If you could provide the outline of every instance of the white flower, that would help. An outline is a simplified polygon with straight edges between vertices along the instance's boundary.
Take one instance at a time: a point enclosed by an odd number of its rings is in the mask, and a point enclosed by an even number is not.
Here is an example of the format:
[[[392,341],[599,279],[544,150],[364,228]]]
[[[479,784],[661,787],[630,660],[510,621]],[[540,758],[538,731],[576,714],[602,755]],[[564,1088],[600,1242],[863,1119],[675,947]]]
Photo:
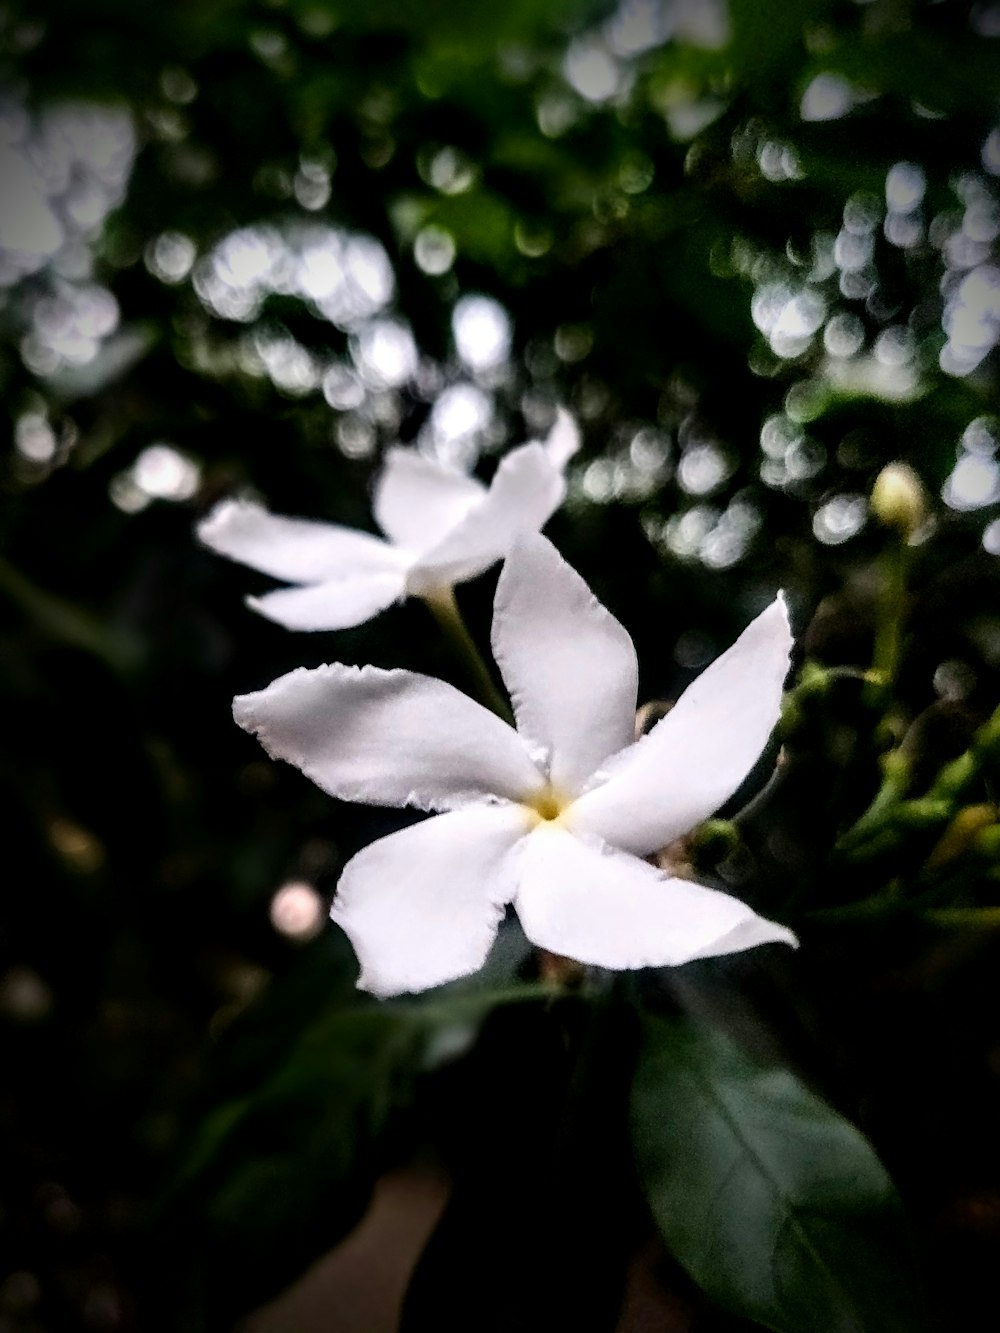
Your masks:
[[[570,415],[561,408],[547,440],[518,446],[502,459],[488,488],[477,479],[445,467],[404,446],[390,449],[374,487],[373,513],[387,540],[346,526],[274,515],[258,504],[240,500],[222,501],[198,527],[198,537],[215,551],[295,586],[246,599],[252,608],[292,630],[331,630],[357,626],[408,595],[433,596],[481,573],[502,558],[519,535],[539,530],[561,503],[566,493],[565,465],[579,447],[578,428]]]
[[[517,731],[447,683],[405,671],[332,665],[292,671],[263,690],[234,700],[236,722],[257,735],[271,756],[291,761],[328,793],[347,800],[444,812],[370,844],[347,863],[331,914],[351,938],[361,964],[360,986],[382,996],[427,988],[479,969],[486,957],[507,904],[513,903],[529,941],[551,952],[614,970],[674,964],[795,937],[730,895],[660,872],[644,859],[710,815],[734,792],[761,753],[776,722],[792,644],[785,607],[779,596],[682,695],[673,709],[643,739],[633,742],[638,667],[631,639],[546,539],[536,534],[518,541],[504,565],[494,602],[493,651],[513,701]]]

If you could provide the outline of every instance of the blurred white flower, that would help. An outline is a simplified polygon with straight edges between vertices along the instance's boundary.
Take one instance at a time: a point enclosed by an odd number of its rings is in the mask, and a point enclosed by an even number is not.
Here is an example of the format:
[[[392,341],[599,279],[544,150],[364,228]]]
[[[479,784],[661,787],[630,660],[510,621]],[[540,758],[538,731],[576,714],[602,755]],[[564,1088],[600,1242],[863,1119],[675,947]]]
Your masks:
[[[223,500],[198,527],[198,537],[214,551],[295,586],[246,599],[252,608],[293,630],[331,630],[357,626],[408,595],[433,597],[485,571],[504,556],[519,535],[540,530],[566,495],[565,465],[579,447],[579,434],[573,418],[561,408],[547,440],[518,446],[502,459],[488,488],[477,479],[441,465],[406,447],[391,448],[374,486],[373,512],[385,539],[349,527],[275,515],[256,503],[242,500]]]
[[[354,944],[361,966],[359,986],[381,996],[425,989],[473,972],[484,962],[507,904],[513,903],[527,937],[541,949],[614,970],[678,964],[774,941],[795,944],[795,936],[730,895],[658,871],[645,859],[709,816],[734,792],[759,756],[777,720],[791,645],[786,609],[780,597],[694,682],[648,736],[633,742],[638,667],[631,639],[545,538],[533,534],[515,544],[500,576],[494,608],[493,651],[513,700],[517,731],[448,684],[409,671],[335,665],[292,671],[263,690],[234,700],[236,722],[256,734],[271,756],[293,763],[324,790],[339,799],[444,812],[372,843],[348,862],[331,913]]]

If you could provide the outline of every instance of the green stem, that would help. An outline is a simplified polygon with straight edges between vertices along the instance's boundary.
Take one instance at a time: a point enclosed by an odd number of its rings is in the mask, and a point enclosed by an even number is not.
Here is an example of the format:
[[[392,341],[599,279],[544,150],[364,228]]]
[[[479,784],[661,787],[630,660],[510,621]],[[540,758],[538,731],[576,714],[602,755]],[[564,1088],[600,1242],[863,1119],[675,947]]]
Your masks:
[[[807,920],[821,924],[838,924],[869,920],[908,910],[910,905],[901,899],[891,885],[889,890],[883,890],[869,897],[835,907],[813,909],[806,914]]]
[[[100,657],[115,670],[126,674],[138,666],[141,656],[141,646],[130,634],[113,626],[109,626],[69,602],[37,585],[5,559],[0,556],[0,594],[14,603],[41,629],[53,638]]]
[[[870,699],[889,694],[897,677],[901,653],[907,579],[909,560],[909,547],[904,536],[892,539],[882,557],[883,573],[883,585],[880,597],[874,651],[873,668],[877,682],[870,687],[869,694]]]
[[[871,804],[853,825],[837,840],[837,851],[848,851],[859,846],[878,832],[906,795],[911,776],[910,756],[902,746],[890,752],[883,758],[883,781]]]
[[[469,631],[458,607],[453,588],[449,585],[422,596],[443,632],[450,646],[462,663],[473,686],[474,692],[479,701],[509,724],[514,726],[514,717],[509,705],[495,684],[489,669]]]
[[[1000,928],[1000,907],[966,908],[929,909],[923,913],[923,918],[936,925],[947,928],[987,930],[995,930]]]

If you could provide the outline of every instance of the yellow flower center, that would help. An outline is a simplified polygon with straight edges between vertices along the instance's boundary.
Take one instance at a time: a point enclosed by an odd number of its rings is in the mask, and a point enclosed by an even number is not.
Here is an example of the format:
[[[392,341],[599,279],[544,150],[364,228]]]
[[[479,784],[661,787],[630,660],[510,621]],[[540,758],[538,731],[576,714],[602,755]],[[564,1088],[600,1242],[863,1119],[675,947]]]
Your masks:
[[[554,822],[559,820],[571,803],[571,799],[548,785],[539,792],[526,799],[523,804],[529,819],[529,824],[533,827],[542,822]]]

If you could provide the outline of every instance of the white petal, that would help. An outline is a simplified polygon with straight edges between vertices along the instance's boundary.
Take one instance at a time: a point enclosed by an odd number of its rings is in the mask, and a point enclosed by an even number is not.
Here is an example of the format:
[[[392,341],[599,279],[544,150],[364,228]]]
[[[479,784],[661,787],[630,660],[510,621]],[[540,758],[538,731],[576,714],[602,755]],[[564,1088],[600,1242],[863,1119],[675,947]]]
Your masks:
[[[551,462],[560,468],[564,468],[568,462],[581,448],[581,438],[579,428],[575,419],[565,408],[559,407],[557,411],[554,423],[544,443],[547,454]]]
[[[506,560],[497,586],[492,633],[493,651],[511,696],[519,730],[531,748],[544,750],[550,761],[549,778],[556,789],[575,795],[601,763],[630,743],[634,734],[637,686],[637,663],[632,641],[625,630],[596,599],[580,576],[564,561],[546,538],[534,533],[516,544]]]
[[[510,852],[525,833],[524,813],[514,806],[475,806],[435,817],[372,843],[349,861],[342,874],[331,915],[349,936],[362,968],[357,986],[381,996],[422,990],[477,971],[485,961],[513,887]]]
[[[248,501],[228,500],[220,503],[197,527],[199,539],[217,552],[276,578],[298,583],[312,583],[359,573],[383,572],[404,567],[405,558],[380,538],[348,527],[274,515],[260,505]]]
[[[486,487],[476,479],[447,468],[423,456],[413,448],[395,447],[387,451],[384,464],[376,482],[373,499],[373,510],[377,523],[393,542],[412,551],[423,551],[437,543],[465,517],[471,509],[486,496]]]
[[[650,733],[606,764],[607,781],[580,797],[570,815],[574,829],[595,834],[613,845],[643,856],[668,844],[714,812],[736,790],[759,757],[779,717],[783,682],[787,674],[792,641],[784,600],[779,596],[744,632],[739,639],[690,685],[672,709]]]
[[[406,671],[332,664],[311,669],[300,668],[275,680],[264,690],[235,698],[233,708],[237,723],[255,734],[271,756],[293,763],[323,790],[344,800],[436,810],[455,808],[474,800],[496,797],[518,800],[540,789],[542,780],[515,731],[485,708],[444,682]]]
[[[405,575],[399,570],[361,574],[317,584],[280,589],[257,597],[247,597],[247,605],[261,614],[289,629],[300,630],[333,630],[353,627],[363,623],[405,596]]]
[[[531,443],[512,450],[500,463],[487,494],[439,544],[426,551],[412,569],[408,584],[411,591],[418,594],[475,577],[505,556],[518,536],[539,530],[565,497],[566,485],[562,471],[549,458],[543,444]]]
[[[558,827],[543,825],[531,833],[519,850],[517,862],[518,889],[514,904],[526,935],[535,945],[578,961],[613,969],[677,965],[699,958],[740,951],[767,942],[778,941],[796,945],[796,938],[786,928],[756,915],[746,904],[731,896],[682,879],[670,878],[638,858],[598,844],[589,844]]]

